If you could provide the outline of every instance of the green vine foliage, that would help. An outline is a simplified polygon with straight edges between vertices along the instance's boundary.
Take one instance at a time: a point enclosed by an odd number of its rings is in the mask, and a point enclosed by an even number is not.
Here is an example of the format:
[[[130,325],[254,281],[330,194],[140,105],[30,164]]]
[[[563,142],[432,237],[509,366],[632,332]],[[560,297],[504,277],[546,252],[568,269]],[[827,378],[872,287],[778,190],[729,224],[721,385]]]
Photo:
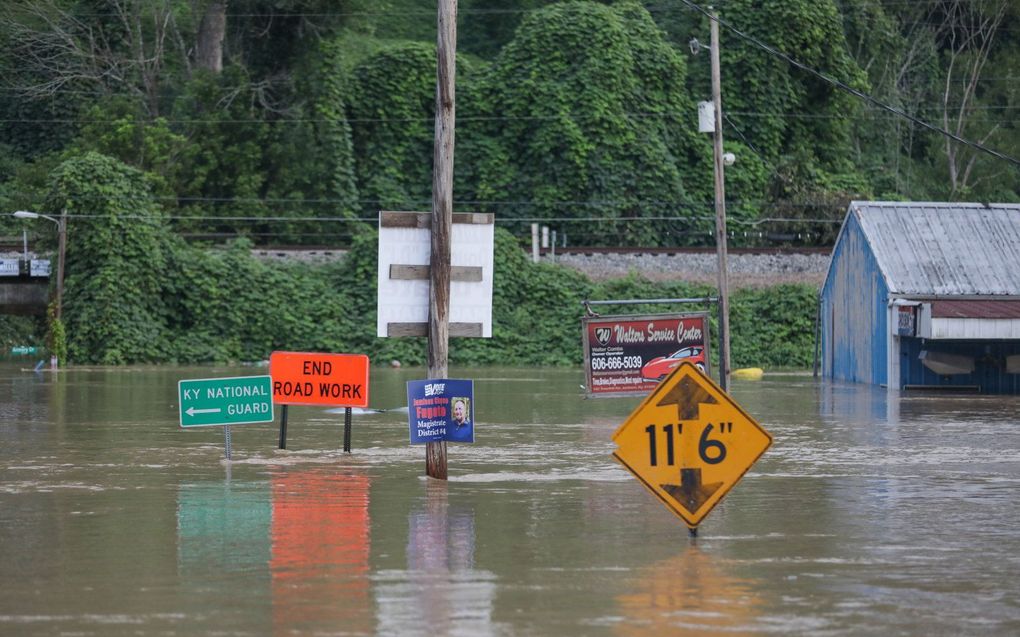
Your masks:
[[[354,152],[358,158],[357,174],[360,196],[366,201],[366,209],[372,212],[382,209],[399,210],[427,210],[431,200],[436,62],[435,47],[429,44],[409,42],[386,48],[362,60],[352,71],[350,115],[356,122],[353,132]]]
[[[168,349],[167,317],[161,298],[161,288],[166,262],[168,233],[165,214],[151,203],[151,197],[144,174],[114,159],[94,152],[88,152],[60,164],[54,174],[46,209],[56,215],[64,211],[69,215],[65,275],[64,315],[68,337],[68,358],[74,361],[113,364],[165,360]]]
[[[751,366],[789,368],[805,368],[813,363],[817,291],[812,285],[784,284],[768,288],[744,289],[734,293],[731,304],[730,322],[731,334],[731,360],[734,367]]]
[[[47,320],[48,328],[46,341],[48,349],[52,356],[56,356],[60,365],[64,365],[67,360],[67,341],[66,332],[63,320],[56,317],[55,311],[56,307],[54,300],[47,309]]]
[[[213,362],[265,360],[273,350],[365,353],[378,363],[395,359],[412,366],[425,364],[425,338],[376,338],[377,232],[359,229],[346,259],[331,266],[269,264],[253,258],[251,241],[241,239],[220,250],[189,245],[171,232],[164,211],[152,205],[143,174],[97,152],[64,162],[55,173],[48,211],[64,207],[70,215],[64,312],[67,334],[67,355],[72,363]],[[711,295],[711,288],[675,282],[651,282],[636,276],[595,284],[574,270],[544,263],[532,264],[513,235],[501,228],[496,230],[492,339],[451,339],[449,360],[456,364],[575,365],[581,362],[580,320],[585,299],[654,298],[685,298]],[[774,291],[739,291],[732,296],[734,365],[797,366],[810,360],[815,289],[792,286]],[[616,312],[644,314],[679,310],[675,305],[619,307]]]
[[[276,213],[302,217],[335,217],[354,219],[359,211],[351,128],[346,116],[346,100],[349,90],[342,47],[337,39],[321,40],[318,47],[303,57],[296,74],[292,94],[285,98],[292,105],[273,120],[270,141],[264,157],[266,177],[264,196]],[[280,239],[298,243],[323,243],[325,234],[306,224],[291,223],[285,226],[278,224],[272,227]],[[346,222],[334,231],[340,236],[329,236],[327,243],[345,243],[350,240],[353,222]]]
[[[594,285],[578,272],[546,264],[533,264],[528,259],[513,236],[504,229],[496,229],[494,257],[496,265],[493,281],[493,334],[491,339],[452,339],[450,348],[451,361],[462,364],[565,365],[580,361],[579,336],[581,301],[591,293]]]
[[[329,285],[329,277],[317,269],[309,270],[299,265],[272,266],[251,257],[252,244],[246,240],[237,240],[224,250],[205,250],[181,244],[176,245],[169,264],[165,296],[168,300],[169,327],[175,335],[169,358],[181,362],[247,361],[264,360],[273,351],[279,349],[297,349],[303,351],[344,351],[349,345],[349,337],[355,330],[356,314],[351,312],[345,294]]]
[[[496,184],[480,184],[480,188],[512,203],[502,216],[552,218],[568,216],[597,219],[576,227],[575,240],[602,244],[619,239],[624,244],[682,244],[709,227],[704,223],[688,223],[688,230],[676,230],[675,217],[695,221],[700,214],[684,208],[692,201],[708,201],[712,182],[690,179],[691,167],[710,167],[711,151],[696,135],[696,111],[684,88],[687,63],[666,41],[646,10],[631,1],[608,6],[587,2],[565,2],[526,15],[513,40],[503,48],[486,77],[486,101],[495,117],[487,133],[501,149],[488,160],[498,163],[483,172],[498,177]],[[648,218],[639,222],[618,220]]]
[[[827,172],[847,172],[853,169],[848,155],[854,118],[860,111],[860,101],[811,74],[793,68],[785,61],[740,38],[728,37],[720,46],[721,63],[728,70],[722,80],[727,111],[756,147],[771,160],[798,151],[808,151]],[[720,12],[721,17],[744,32],[793,57],[804,64],[855,88],[868,91],[868,79],[849,52],[844,34],[841,14],[832,0],[733,0]],[[753,118],[736,113],[754,114]]]
[[[83,126],[71,145],[61,154],[68,159],[89,151],[94,151],[117,159],[146,173],[153,191],[164,198],[172,198],[179,184],[183,161],[188,158],[187,141],[184,136],[172,130],[166,118],[159,117],[149,121],[139,103],[124,96],[114,96],[103,102],[95,104],[86,111]]]
[[[265,224],[239,224],[221,219],[233,216],[253,218],[268,217],[272,213],[261,198],[266,186],[266,175],[263,166],[264,149],[271,143],[271,126],[266,122],[264,111],[257,107],[250,79],[243,68],[231,65],[217,75],[206,72],[197,72],[174,103],[175,117],[186,124],[182,133],[188,142],[189,154],[182,158],[182,172],[177,190],[182,215],[195,220],[178,222],[177,227],[182,231],[232,233],[240,230],[254,234],[265,228]],[[203,222],[202,217],[213,218]]]

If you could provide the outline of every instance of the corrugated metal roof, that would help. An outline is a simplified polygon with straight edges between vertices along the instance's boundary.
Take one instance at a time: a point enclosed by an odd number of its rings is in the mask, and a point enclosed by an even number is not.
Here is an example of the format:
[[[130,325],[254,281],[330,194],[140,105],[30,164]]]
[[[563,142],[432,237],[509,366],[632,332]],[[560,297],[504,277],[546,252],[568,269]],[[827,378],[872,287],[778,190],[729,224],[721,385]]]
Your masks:
[[[1020,295],[1020,204],[885,202],[851,202],[849,214],[856,215],[893,294],[951,296],[974,295]]]

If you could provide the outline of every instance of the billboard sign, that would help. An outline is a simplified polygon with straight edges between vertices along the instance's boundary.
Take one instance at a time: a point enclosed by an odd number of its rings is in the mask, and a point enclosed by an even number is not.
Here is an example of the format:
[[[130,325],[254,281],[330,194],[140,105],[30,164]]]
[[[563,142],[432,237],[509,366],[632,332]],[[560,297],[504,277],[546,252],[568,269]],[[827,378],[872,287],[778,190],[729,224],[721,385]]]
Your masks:
[[[689,362],[706,374],[710,374],[709,327],[708,312],[700,313],[587,317],[582,319],[583,346],[585,355],[586,391],[588,396],[621,396],[646,394],[683,362]]]
[[[377,337],[427,336],[430,301],[431,213],[380,211],[379,215],[378,260]],[[453,213],[450,231],[449,337],[490,337],[492,333],[492,307],[494,243],[494,215],[487,213]]]

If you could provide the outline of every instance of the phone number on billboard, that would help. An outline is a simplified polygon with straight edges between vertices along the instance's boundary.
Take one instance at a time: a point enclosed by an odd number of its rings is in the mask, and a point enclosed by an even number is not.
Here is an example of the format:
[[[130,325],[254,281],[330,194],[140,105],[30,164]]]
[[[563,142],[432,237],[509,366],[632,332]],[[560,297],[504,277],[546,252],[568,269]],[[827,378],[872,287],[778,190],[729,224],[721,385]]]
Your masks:
[[[638,369],[642,367],[642,358],[639,356],[611,356],[609,357],[592,358],[591,363],[591,369],[595,371],[607,370]]]

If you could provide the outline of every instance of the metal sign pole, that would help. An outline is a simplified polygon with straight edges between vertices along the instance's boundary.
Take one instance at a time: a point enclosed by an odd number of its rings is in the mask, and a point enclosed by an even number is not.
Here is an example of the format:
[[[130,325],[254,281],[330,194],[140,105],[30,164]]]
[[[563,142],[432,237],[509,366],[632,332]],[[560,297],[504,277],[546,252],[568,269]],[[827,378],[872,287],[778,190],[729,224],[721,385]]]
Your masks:
[[[232,446],[231,429],[229,425],[224,425],[225,445],[225,457],[229,462],[232,458]]]
[[[286,449],[287,439],[287,429],[288,409],[288,405],[284,404],[281,410],[281,415],[279,437],[279,442],[278,449]]]
[[[349,406],[345,411],[344,439],[343,444],[343,451],[347,453],[351,452],[352,417],[352,410]]]

